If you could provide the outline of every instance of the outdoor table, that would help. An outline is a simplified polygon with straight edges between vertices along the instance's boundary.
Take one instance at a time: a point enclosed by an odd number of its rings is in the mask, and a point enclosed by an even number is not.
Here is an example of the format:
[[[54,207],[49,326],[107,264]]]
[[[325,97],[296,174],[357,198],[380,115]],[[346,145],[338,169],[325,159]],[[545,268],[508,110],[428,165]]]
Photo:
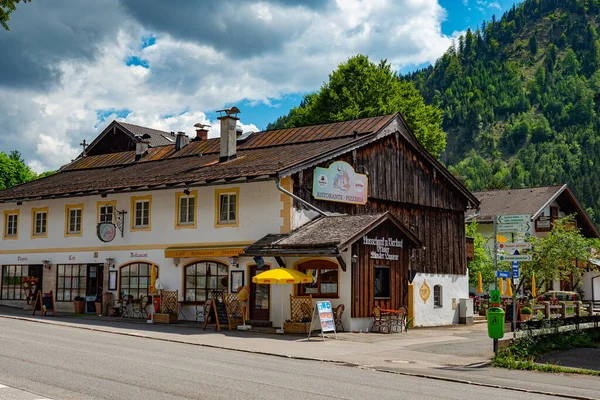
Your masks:
[[[406,314],[407,311],[404,309],[397,310],[389,309],[381,309],[382,313],[390,319],[390,325],[389,334],[393,330],[398,330],[402,331],[402,327],[404,324],[402,320]]]

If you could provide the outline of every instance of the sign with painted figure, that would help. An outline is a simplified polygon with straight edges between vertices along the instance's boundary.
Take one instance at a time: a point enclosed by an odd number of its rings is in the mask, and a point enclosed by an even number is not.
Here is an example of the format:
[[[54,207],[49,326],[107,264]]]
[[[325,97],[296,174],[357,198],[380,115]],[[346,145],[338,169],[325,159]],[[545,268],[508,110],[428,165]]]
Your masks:
[[[111,223],[99,223],[97,227],[97,235],[100,240],[104,242],[111,242],[116,236],[116,225],[115,225]]]
[[[526,223],[531,221],[531,215],[501,215],[497,217],[497,222],[500,224],[519,224]]]
[[[335,331],[335,325],[332,306],[330,301],[317,301],[316,305],[318,312],[322,332],[326,332]]]
[[[499,262],[500,261],[523,261],[528,262],[532,261],[532,255],[514,255],[502,254],[498,254],[497,258]]]
[[[499,243],[498,246],[499,250],[523,250],[530,249],[532,248],[532,244],[528,242],[517,242],[515,243]]]
[[[313,179],[313,196],[315,199],[353,204],[365,204],[367,201],[368,185],[368,177],[364,174],[358,174],[350,164],[342,161],[336,161],[327,168],[315,168]]]

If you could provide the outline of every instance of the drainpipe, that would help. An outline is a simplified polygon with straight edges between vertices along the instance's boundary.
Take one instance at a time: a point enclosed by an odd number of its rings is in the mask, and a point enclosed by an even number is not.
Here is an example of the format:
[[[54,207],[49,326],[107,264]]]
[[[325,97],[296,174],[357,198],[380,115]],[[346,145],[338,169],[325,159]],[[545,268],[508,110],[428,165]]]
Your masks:
[[[327,217],[327,214],[313,205],[304,200],[283,188],[280,184],[280,178],[276,176],[276,186],[278,190],[284,193],[289,196],[305,205],[310,209],[318,213],[322,216]]]
[[[479,217],[481,213],[480,209],[477,209],[477,212],[474,214],[470,216],[466,217],[464,221],[465,223],[475,218]]]

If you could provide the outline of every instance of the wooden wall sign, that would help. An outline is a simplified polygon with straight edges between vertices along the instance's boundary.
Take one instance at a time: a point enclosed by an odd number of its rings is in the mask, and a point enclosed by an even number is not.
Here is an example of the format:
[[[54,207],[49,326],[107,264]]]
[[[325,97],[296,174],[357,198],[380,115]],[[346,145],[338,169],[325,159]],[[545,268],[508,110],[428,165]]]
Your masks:
[[[36,311],[40,311],[42,316],[45,316],[48,312],[52,312],[52,316],[56,316],[55,312],[54,299],[53,292],[51,291],[48,293],[43,293],[38,290],[34,304],[33,315],[35,315]]]
[[[431,292],[431,291],[425,280],[421,286],[419,291],[420,295],[424,302],[425,304],[430,296]]]

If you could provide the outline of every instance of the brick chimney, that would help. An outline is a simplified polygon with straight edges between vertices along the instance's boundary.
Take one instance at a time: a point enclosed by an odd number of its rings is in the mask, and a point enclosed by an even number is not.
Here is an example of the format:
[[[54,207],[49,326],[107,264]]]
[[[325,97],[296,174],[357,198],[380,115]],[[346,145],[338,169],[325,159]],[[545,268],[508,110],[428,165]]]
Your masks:
[[[206,141],[208,138],[208,131],[210,127],[210,125],[205,125],[200,123],[196,123],[194,126],[196,129],[196,137],[192,140],[197,141]]]
[[[236,141],[237,139],[236,124],[239,119],[237,115],[241,111],[236,107],[217,111],[222,113],[218,119],[220,122],[220,130],[221,134],[220,139],[220,155],[219,162],[224,162],[236,158]]]

